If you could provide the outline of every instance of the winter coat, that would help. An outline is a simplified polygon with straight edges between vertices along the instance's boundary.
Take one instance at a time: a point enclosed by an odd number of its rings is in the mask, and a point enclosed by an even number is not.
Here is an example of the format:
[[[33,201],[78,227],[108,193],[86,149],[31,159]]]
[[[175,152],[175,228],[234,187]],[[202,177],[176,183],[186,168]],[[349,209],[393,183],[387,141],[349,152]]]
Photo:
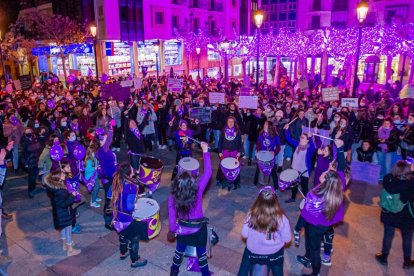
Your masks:
[[[76,216],[75,212],[72,207],[73,202],[74,204],[75,197],[69,193],[67,189],[64,181],[60,181],[56,182],[51,179],[49,174],[45,179],[45,184],[47,188],[48,195],[51,201],[52,209],[53,216],[54,226],[56,230],[61,230],[69,226],[76,224]]]
[[[41,153],[41,146],[39,142],[38,141],[36,136],[34,136],[30,139],[25,136],[23,136],[21,140],[22,151],[21,156],[22,163],[24,167],[31,168],[37,168],[38,164],[39,157]]]

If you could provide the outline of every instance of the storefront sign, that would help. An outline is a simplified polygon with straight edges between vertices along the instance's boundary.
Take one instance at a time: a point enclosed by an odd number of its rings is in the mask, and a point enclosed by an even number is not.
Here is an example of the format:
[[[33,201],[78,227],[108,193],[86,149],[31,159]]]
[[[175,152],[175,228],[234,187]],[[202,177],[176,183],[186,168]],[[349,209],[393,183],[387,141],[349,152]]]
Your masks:
[[[220,60],[219,59],[219,54],[212,49],[214,49],[212,45],[210,43],[207,47],[208,61]]]
[[[189,114],[191,119],[195,120],[197,119],[200,123],[201,124],[206,123],[210,123],[211,121],[211,108],[209,107],[198,107],[196,108],[191,108]]]
[[[164,60],[165,66],[181,65],[182,63],[182,44],[180,41],[174,40],[164,41]]]
[[[257,109],[258,105],[258,97],[256,96],[239,96],[239,100],[238,107],[241,108],[253,109]]]
[[[353,107],[357,108],[359,106],[358,103],[358,98],[342,98],[341,101],[341,106],[344,107]]]
[[[339,99],[339,89],[336,87],[331,87],[329,88],[323,88],[322,91],[322,98],[324,102],[338,101]]]
[[[225,93],[210,92],[209,95],[209,100],[210,104],[213,104],[217,103],[221,104],[225,104]]]
[[[183,80],[181,79],[170,78],[168,79],[167,88],[168,92],[175,93],[182,93]]]
[[[121,81],[120,84],[122,87],[131,87],[133,85],[133,81],[131,80],[124,80],[126,81]]]

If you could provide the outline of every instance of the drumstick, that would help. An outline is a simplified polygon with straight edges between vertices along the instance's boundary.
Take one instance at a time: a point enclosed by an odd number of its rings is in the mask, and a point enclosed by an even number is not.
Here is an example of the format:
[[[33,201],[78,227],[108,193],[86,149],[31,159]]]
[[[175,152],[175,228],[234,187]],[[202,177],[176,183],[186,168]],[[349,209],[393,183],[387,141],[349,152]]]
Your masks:
[[[299,118],[297,117],[295,117],[292,121],[288,123],[288,125],[289,127],[291,123],[292,124],[294,122]]]
[[[182,137],[185,137],[196,143],[200,144],[200,146],[202,142],[191,137],[185,135]],[[208,149],[211,149],[209,146]]]
[[[334,141],[336,140],[329,137],[321,135],[315,133],[311,135],[316,136],[326,139],[333,141]]]

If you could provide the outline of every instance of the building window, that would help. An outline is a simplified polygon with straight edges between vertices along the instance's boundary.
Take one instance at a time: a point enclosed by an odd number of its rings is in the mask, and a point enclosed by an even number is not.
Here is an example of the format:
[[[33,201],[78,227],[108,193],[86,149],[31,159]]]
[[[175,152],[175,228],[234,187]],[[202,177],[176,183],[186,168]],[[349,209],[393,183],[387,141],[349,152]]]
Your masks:
[[[280,13],[279,16],[279,20],[285,21],[286,19],[286,13],[284,12],[282,13]]]
[[[177,16],[172,16],[172,26],[173,28],[177,28],[179,24],[179,17]]]
[[[319,29],[320,27],[320,16],[312,16],[312,29]]]
[[[296,20],[296,12],[289,12],[288,17],[289,20]]]
[[[160,25],[164,24],[164,13],[162,12],[155,12],[155,24],[159,24]]]
[[[232,29],[236,29],[236,22],[232,21]]]
[[[272,13],[271,15],[270,13],[270,21],[277,21],[278,19],[277,18],[277,14],[276,13]]]
[[[347,11],[348,9],[348,0],[334,0],[333,5],[333,6],[332,10],[335,11]]]
[[[385,21],[388,25],[389,24],[397,23],[397,21],[402,21],[398,23],[405,23],[406,18],[407,20],[408,12],[408,5],[399,5],[397,6],[389,6],[385,7]]]
[[[232,5],[235,6],[236,6],[236,0],[232,0]]]
[[[313,11],[320,11],[321,9],[321,0],[313,0],[313,5],[312,7]]]

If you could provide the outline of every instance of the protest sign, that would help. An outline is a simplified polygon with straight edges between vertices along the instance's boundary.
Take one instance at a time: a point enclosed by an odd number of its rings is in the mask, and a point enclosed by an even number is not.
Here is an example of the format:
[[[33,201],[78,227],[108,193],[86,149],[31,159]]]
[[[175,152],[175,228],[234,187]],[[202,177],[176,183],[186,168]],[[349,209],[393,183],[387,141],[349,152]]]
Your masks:
[[[14,86],[15,86],[15,90],[21,90],[22,89],[20,80],[13,80]]]
[[[225,104],[225,93],[211,92],[209,94],[209,100],[210,104],[214,104],[217,103],[221,104]]]
[[[366,162],[352,161],[350,166],[351,170],[351,179],[355,181],[358,181],[365,182],[372,185],[379,185],[379,178],[381,169],[380,165],[377,165]]]
[[[309,88],[308,82],[306,78],[301,78],[299,81],[299,87],[301,92],[304,92],[308,90]]]
[[[190,117],[190,119],[196,120],[197,119],[199,120],[200,124],[210,123],[211,121],[211,108],[209,107],[197,107],[195,108],[191,108],[189,113]]]
[[[130,96],[130,88],[128,87],[123,87],[118,83],[113,83],[111,84],[105,84],[101,85],[101,93],[102,99],[106,100],[110,97],[112,97],[116,100],[118,101],[122,101],[127,100]]]
[[[80,70],[70,69],[69,70],[69,75],[72,75],[76,77],[79,76],[81,76],[81,72]]]
[[[124,80],[126,81],[121,81],[120,84],[122,87],[131,87],[133,85],[133,81],[131,80]]]
[[[13,85],[10,83],[6,85],[6,92],[8,93],[12,93],[13,91]]]
[[[31,88],[32,87],[32,83],[31,79],[29,75],[24,75],[20,77],[19,78],[21,86],[22,91],[23,90],[27,90]]]
[[[336,87],[332,87],[328,88],[323,88],[322,91],[322,98],[324,102],[328,102],[335,101],[339,100],[339,89]]]
[[[253,109],[257,109],[258,105],[258,97],[256,96],[239,96],[239,100],[238,107],[241,108]]]
[[[183,80],[181,79],[170,78],[168,79],[167,88],[168,92],[175,93],[182,93]]]
[[[342,98],[341,101],[341,106],[344,107],[353,107],[357,108],[358,106],[358,98]]]
[[[331,140],[329,139],[324,138],[322,137],[316,136],[315,135],[316,139],[320,139],[322,143],[321,146],[323,147],[330,144]],[[330,130],[318,129],[317,132],[317,134],[322,136],[330,138],[329,131]],[[314,128],[309,129],[308,127],[302,126],[302,133],[315,133]]]
[[[249,87],[242,87],[240,91],[240,96],[250,96],[250,94],[251,88]]]
[[[134,78],[133,81],[133,85],[135,89],[140,89],[142,85],[142,79],[140,78]]]

